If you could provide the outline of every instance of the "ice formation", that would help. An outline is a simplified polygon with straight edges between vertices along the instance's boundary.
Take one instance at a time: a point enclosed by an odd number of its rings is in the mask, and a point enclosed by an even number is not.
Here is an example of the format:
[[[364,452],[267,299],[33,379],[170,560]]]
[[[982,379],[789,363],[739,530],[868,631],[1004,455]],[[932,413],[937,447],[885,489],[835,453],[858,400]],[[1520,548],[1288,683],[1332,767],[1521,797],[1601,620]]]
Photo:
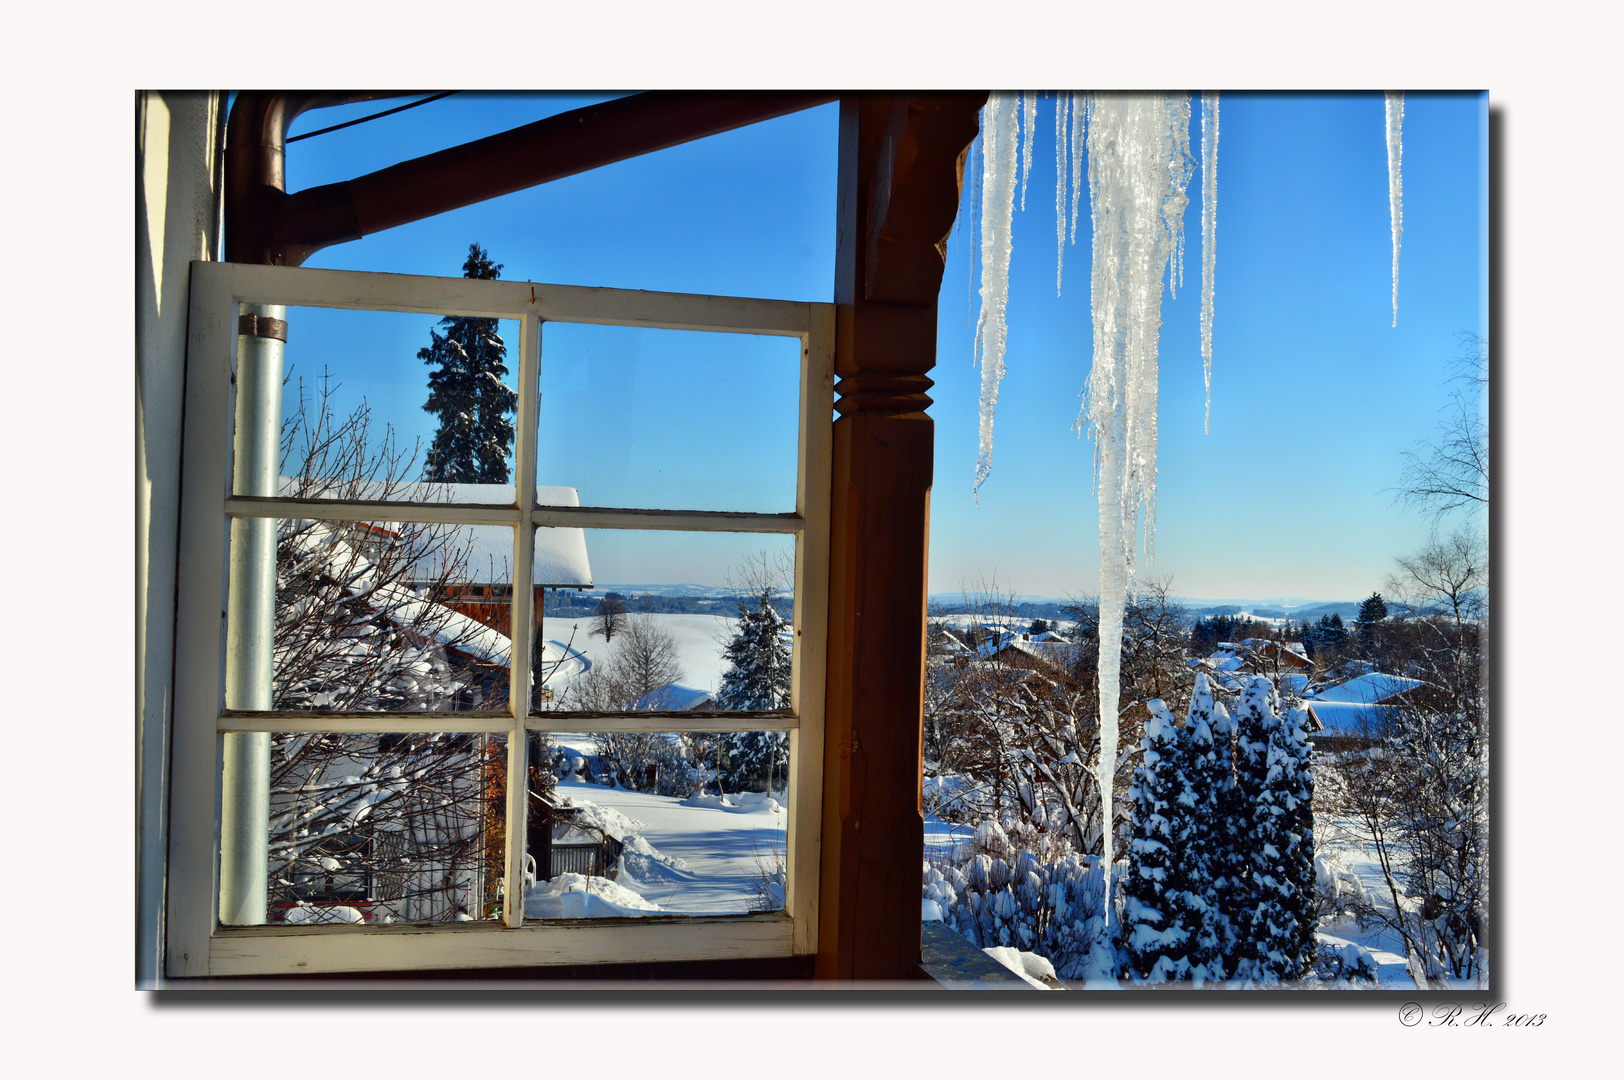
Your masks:
[[[1212,354],[1212,334],[1214,307],[1217,149],[1219,133],[1219,96],[1216,91],[1202,94],[1201,165],[1202,191],[1201,226],[1202,230],[1202,287],[1200,329],[1206,400],[1204,418],[1204,432],[1210,432],[1210,413]]]
[[[1093,232],[1092,298],[1094,358],[1087,389],[1086,418],[1095,442],[1095,466],[1100,526],[1100,756],[1097,775],[1102,802],[1103,862],[1109,885],[1112,862],[1112,789],[1116,767],[1123,616],[1134,573],[1134,550],[1140,514],[1143,509],[1146,550],[1153,555],[1157,430],[1157,363],[1163,281],[1181,245],[1186,192],[1193,164],[1189,151],[1189,101],[1186,95],[1091,95],[1088,100],[1086,137]]]
[[[1004,356],[1007,337],[1006,316],[1017,159],[1017,100],[1016,95],[992,93],[984,110],[981,136],[983,169],[982,192],[980,313],[975,332],[975,358],[981,364],[979,451],[975,484],[977,491],[990,470],[993,441],[993,419],[1000,381],[1005,371]]]
[[[1402,231],[1402,130],[1404,107],[1404,93],[1388,91],[1385,98],[1386,142],[1389,182],[1389,194],[1393,252],[1392,283],[1393,326],[1396,327],[1399,256]]]
[[[1020,194],[1020,208],[1024,213],[1026,189],[1032,168],[1032,157],[1036,118],[1036,92],[1027,91],[1021,93],[1022,111],[1022,142]]]
[[[1067,147],[1066,140],[1069,111],[1069,96],[1060,92],[1055,92],[1055,164],[1056,184],[1055,211],[1057,234],[1057,298],[1061,293],[1061,286],[1064,250],[1066,241],[1067,163]]]

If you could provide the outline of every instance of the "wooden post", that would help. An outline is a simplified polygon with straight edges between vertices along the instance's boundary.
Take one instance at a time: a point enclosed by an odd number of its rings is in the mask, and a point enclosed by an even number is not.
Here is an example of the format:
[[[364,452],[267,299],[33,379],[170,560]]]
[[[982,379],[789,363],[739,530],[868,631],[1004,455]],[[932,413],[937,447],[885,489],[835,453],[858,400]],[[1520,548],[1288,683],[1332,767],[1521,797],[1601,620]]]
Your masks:
[[[964,151],[976,134],[982,95],[903,96],[871,95],[841,98],[837,264],[836,421],[834,425],[829,634],[818,978],[902,981],[919,977],[920,929],[922,722],[929,506],[935,426],[925,412],[935,359],[937,308],[945,245],[957,207]]]

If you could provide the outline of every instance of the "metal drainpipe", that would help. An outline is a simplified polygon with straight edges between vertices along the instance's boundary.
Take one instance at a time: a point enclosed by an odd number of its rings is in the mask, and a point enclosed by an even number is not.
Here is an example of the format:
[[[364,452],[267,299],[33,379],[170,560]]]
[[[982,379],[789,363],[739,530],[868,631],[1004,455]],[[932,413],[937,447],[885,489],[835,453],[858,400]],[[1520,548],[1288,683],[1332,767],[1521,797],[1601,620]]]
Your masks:
[[[267,922],[270,743],[269,733],[229,733],[223,735],[220,888],[220,922],[227,925],[255,925]],[[231,521],[225,706],[233,710],[266,710],[272,706],[277,520],[269,518],[238,518]],[[244,305],[240,309],[236,386],[233,488],[235,495],[272,496],[278,495],[284,351],[287,329],[283,305]]]

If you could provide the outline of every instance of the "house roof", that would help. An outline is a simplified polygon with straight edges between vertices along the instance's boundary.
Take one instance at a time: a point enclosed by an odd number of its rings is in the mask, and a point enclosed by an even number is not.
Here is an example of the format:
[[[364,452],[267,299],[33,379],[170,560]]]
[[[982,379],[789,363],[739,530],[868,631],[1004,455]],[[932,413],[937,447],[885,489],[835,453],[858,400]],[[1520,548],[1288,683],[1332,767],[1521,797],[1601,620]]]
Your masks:
[[[1378,703],[1426,684],[1421,680],[1383,673],[1369,673],[1321,690],[1314,698],[1314,702],[1335,703],[1370,704]]]
[[[1314,700],[1307,703],[1307,712],[1319,726],[1313,733],[1331,736],[1373,736],[1384,730],[1397,718],[1400,711],[1397,706],[1351,702]]]
[[[466,562],[460,575],[469,584],[508,584],[512,581],[513,530],[505,525],[450,525],[453,532],[448,542],[414,568],[414,577],[424,581],[439,577],[443,563],[442,555],[459,558],[466,554]],[[576,527],[536,528],[532,580],[536,586],[592,588],[593,582],[583,531]],[[513,484],[446,484],[415,482],[345,484],[344,498],[357,500],[378,499],[407,502],[435,502],[462,505],[513,505]],[[536,506],[580,506],[575,488],[537,485]],[[283,496],[321,497],[310,482],[284,476],[280,482]],[[398,523],[374,522],[376,526],[393,531],[399,528]]]
[[[694,711],[714,702],[714,695],[711,691],[670,683],[642,696],[633,706],[634,711]]]

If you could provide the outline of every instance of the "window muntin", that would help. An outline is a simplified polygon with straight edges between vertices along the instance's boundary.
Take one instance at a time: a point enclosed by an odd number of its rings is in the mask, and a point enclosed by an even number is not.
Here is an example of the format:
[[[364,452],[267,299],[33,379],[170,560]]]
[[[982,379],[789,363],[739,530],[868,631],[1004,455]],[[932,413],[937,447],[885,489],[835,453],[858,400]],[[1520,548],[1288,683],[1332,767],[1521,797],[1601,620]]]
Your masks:
[[[195,571],[183,585],[177,623],[178,661],[168,966],[171,976],[305,971],[378,970],[784,955],[815,951],[826,594],[833,311],[826,305],[283,268],[194,263],[181,560]],[[776,533],[793,538],[795,550],[794,697],[787,714],[753,723],[786,733],[791,748],[784,911],[703,919],[639,919],[606,929],[590,922],[526,923],[520,903],[498,902],[500,941],[467,937],[490,924],[476,921],[452,927],[301,924],[220,928],[216,901],[221,856],[216,818],[221,741],[314,732],[392,738],[437,733],[504,737],[506,776],[521,776],[527,766],[528,731],[584,730],[526,706],[530,669],[516,664],[506,712],[398,711],[374,714],[227,711],[222,690],[229,659],[221,604],[227,565],[221,523],[275,519],[333,522],[388,521],[503,527],[514,535],[513,567],[532,566],[534,534],[529,526]],[[353,500],[308,501],[291,496],[230,496],[231,386],[239,303],[371,309],[514,319],[519,325],[517,438],[513,504]],[[534,480],[538,354],[542,323],[555,321],[776,335],[800,339],[794,512],[734,513],[693,509],[539,506]],[[503,829],[501,880],[520,880],[525,868],[524,830]],[[510,605],[513,654],[525,655],[536,629],[530,604]],[[594,729],[670,730],[672,723],[653,714],[597,718]],[[523,786],[507,785],[505,821],[524,816]],[[738,722],[710,719],[686,726],[700,730],[734,730]],[[512,575],[511,590],[522,595],[531,585],[528,573]]]

